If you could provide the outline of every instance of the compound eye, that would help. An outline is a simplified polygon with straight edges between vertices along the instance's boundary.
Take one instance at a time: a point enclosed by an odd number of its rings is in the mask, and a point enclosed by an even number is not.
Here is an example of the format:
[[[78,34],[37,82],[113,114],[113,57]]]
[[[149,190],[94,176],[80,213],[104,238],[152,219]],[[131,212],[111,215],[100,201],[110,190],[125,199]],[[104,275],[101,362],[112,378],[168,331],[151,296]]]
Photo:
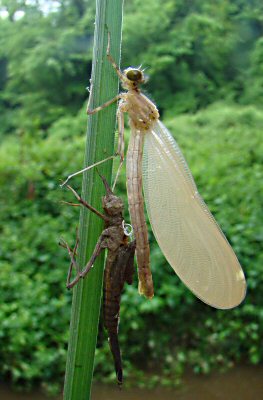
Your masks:
[[[129,80],[136,82],[138,82],[142,80],[142,72],[140,70],[134,69],[130,69],[132,70],[127,71],[127,74],[126,75]]]

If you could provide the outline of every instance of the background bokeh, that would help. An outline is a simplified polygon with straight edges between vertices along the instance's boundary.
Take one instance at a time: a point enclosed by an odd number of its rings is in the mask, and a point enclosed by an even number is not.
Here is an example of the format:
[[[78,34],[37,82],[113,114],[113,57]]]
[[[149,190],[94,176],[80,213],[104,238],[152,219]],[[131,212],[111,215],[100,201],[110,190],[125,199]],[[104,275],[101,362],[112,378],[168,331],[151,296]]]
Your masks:
[[[150,302],[139,296],[136,283],[124,291],[121,314],[120,339],[123,352],[125,375],[138,384],[175,384],[186,368],[200,374],[229,368],[239,364],[262,364],[263,305],[262,204],[263,174],[263,4],[261,0],[194,0],[129,0],[125,4],[122,55],[122,67],[143,65],[150,78],[145,90],[160,109],[162,118],[178,142],[189,164],[201,193],[232,245],[244,269],[248,283],[248,292],[244,303],[235,310],[219,311],[204,305],[187,290],[166,263],[151,233],[151,257],[156,296]],[[0,378],[28,388],[40,384],[52,391],[59,389],[63,380],[69,327],[71,294],[64,289],[68,263],[67,253],[57,245],[61,236],[73,245],[79,210],[60,204],[61,200],[73,201],[71,195],[59,188],[59,180],[82,167],[86,126],[85,111],[91,64],[95,8],[94,1],[82,0],[36,1],[0,0],[0,184],[0,229],[1,233],[0,250]],[[96,354],[95,380],[107,382],[116,380],[105,332],[101,326]],[[123,173],[118,188],[119,193],[125,199],[125,178]],[[81,178],[75,178],[74,187],[80,190]],[[143,379],[145,371],[148,375],[147,380]]]

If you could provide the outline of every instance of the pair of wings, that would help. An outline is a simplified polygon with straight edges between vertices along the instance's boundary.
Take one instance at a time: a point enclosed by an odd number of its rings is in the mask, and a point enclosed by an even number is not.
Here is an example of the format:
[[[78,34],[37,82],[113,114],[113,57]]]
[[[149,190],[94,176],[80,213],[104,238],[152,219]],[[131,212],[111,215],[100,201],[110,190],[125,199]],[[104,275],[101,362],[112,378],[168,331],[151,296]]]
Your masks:
[[[164,125],[158,120],[153,128],[145,134],[143,158],[143,186],[147,210],[154,235],[164,255],[176,273],[188,288],[199,298],[206,303],[216,308],[227,309],[235,307],[244,299],[246,291],[246,283],[243,271],[234,252],[217,223],[199,194],[190,171],[182,154],[176,142]]]

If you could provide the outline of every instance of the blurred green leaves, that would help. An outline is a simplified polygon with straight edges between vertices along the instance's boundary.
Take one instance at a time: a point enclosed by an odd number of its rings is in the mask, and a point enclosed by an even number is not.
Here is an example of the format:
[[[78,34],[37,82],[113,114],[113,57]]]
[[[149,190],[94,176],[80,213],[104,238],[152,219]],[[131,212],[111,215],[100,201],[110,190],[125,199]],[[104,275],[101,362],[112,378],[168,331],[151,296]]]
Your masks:
[[[136,285],[127,288],[123,296],[120,331],[120,340],[123,351],[125,374],[137,382],[142,379],[141,368],[158,371],[148,383],[178,384],[177,378],[188,365],[198,373],[207,373],[214,368],[223,369],[244,361],[257,364],[263,361],[262,341],[263,327],[262,289],[263,285],[262,173],[263,153],[262,70],[263,66],[262,17],[262,1],[210,1],[134,0],[126,3],[124,21],[123,66],[144,64],[150,77],[147,89],[164,115],[165,122],[177,140],[189,164],[202,195],[237,253],[248,280],[248,292],[244,304],[232,311],[216,311],[204,305],[187,290],[167,264],[151,234],[151,255],[155,293],[154,299],[149,303],[138,295]],[[57,244],[61,235],[73,245],[79,210],[61,204],[60,200],[74,201],[68,192],[59,188],[60,180],[82,167],[86,118],[84,105],[91,64],[91,48],[94,14],[94,2],[64,2],[58,11],[46,15],[36,7],[24,4],[25,17],[20,19],[0,20],[0,109],[1,115],[0,138],[0,203],[1,236],[0,251],[0,335],[1,377],[23,385],[41,384],[54,388],[63,381],[68,335],[71,294],[64,288],[68,262],[67,254]],[[95,379],[115,381],[112,360],[105,335],[101,328],[96,356]],[[119,193],[126,200],[124,176],[119,185]],[[72,185],[79,191],[81,177],[76,177]],[[15,0],[10,6],[11,13],[20,6]]]
[[[248,292],[244,304],[232,311],[216,311],[201,303],[182,284],[165,261],[151,235],[151,254],[155,294],[153,301],[147,301],[138,295],[136,285],[127,288],[123,296],[120,332],[120,338],[127,374],[138,378],[138,368],[163,368],[159,379],[167,379],[183,371],[184,366],[189,365],[197,372],[207,373],[214,368],[225,368],[243,360],[256,364],[263,359],[261,340],[263,332],[262,293],[262,210],[260,198],[262,191],[262,144],[263,112],[253,106],[231,106],[224,103],[219,103],[192,116],[182,116],[166,121],[167,127],[173,132],[192,170],[201,193],[232,244],[244,268],[248,281]],[[78,215],[77,210],[61,204],[60,200],[72,201],[70,194],[59,188],[59,179],[82,166],[83,129],[85,125],[83,112],[73,118],[63,117],[54,123],[47,137],[32,138],[28,136],[6,140],[0,148],[1,206],[1,247],[0,294],[2,307],[0,313],[1,363],[1,376],[11,376],[14,382],[53,384],[62,383],[68,334],[70,295],[65,288],[65,280],[68,263],[67,255],[57,244],[61,235],[73,245]],[[97,352],[95,379],[113,379],[111,359],[105,335],[101,330]],[[80,179],[75,178],[74,185],[78,190]],[[121,196],[126,197],[122,187]]]

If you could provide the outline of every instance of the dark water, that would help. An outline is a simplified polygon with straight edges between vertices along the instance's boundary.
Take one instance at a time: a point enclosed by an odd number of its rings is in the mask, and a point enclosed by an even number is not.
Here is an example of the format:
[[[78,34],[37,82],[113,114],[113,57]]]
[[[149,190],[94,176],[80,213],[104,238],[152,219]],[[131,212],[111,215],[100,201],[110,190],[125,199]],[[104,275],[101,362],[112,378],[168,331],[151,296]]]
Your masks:
[[[124,388],[120,391],[116,386],[94,385],[92,393],[92,400],[159,400],[163,399],[168,400],[263,400],[263,366],[261,367],[240,367],[228,372],[225,374],[215,374],[207,377],[201,376],[189,376],[185,377],[181,389],[165,389],[161,388],[151,390],[141,389],[126,389]],[[50,400],[50,398],[46,397],[40,393],[22,394],[13,392],[2,385],[0,389],[0,400]],[[56,398],[56,400],[62,400],[62,396]]]

